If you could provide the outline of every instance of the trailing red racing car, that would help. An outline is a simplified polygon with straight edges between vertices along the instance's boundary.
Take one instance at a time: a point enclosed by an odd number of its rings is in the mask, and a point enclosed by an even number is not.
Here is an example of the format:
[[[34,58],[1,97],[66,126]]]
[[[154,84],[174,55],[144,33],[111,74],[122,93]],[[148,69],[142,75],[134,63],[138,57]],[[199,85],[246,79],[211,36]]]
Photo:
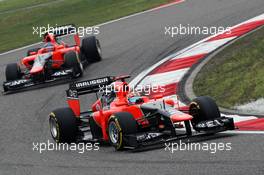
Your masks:
[[[205,134],[210,134],[235,129],[233,119],[227,117],[221,116],[217,105],[210,97],[197,97],[188,107],[179,107],[173,99],[150,99],[144,96],[138,96],[130,90],[128,85],[124,80],[130,76],[122,76],[120,77],[106,77],[90,80],[72,83],[67,91],[68,103],[69,107],[54,110],[49,116],[49,122],[51,134],[54,140],[58,143],[67,143],[83,141],[91,141],[108,142],[115,147],[116,150],[120,150],[126,147],[135,149],[140,147],[169,141],[175,139],[193,137],[197,135],[203,136]],[[92,105],[91,109],[81,112],[80,105],[79,96],[93,92],[100,93],[100,98]],[[179,128],[180,124],[184,124],[184,128]]]
[[[87,65],[87,63],[91,63],[99,61],[102,59],[101,54],[101,49],[99,41],[97,40],[95,36],[86,37],[82,40],[82,44],[80,47],[80,39],[78,33],[73,33],[77,28],[73,25],[68,25],[66,26],[61,26],[56,28],[52,31],[48,31],[48,32],[44,34],[44,45],[40,48],[36,48],[28,50],[26,57],[22,58],[20,64],[14,63],[8,64],[5,71],[6,77],[6,82],[3,83],[3,87],[5,92],[12,91],[31,86],[61,79],[77,78],[83,75],[83,67]]]

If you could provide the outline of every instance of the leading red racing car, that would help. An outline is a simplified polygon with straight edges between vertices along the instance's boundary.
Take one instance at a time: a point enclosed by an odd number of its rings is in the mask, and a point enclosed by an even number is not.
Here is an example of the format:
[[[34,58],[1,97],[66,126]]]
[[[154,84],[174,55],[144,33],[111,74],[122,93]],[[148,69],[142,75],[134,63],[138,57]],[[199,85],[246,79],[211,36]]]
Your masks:
[[[193,100],[188,107],[179,107],[173,99],[150,99],[145,96],[140,96],[134,93],[130,90],[128,85],[124,80],[130,76],[123,76],[119,77],[106,77],[90,80],[78,82],[70,84],[70,88],[67,90],[67,94],[69,107],[54,110],[49,116],[50,131],[53,138],[56,142],[65,142],[69,143],[79,141],[101,141],[108,142],[115,147],[116,150],[120,150],[125,147],[136,148],[146,145],[150,145],[154,143],[158,143],[180,138],[219,132],[235,129],[233,119],[227,117],[221,116],[218,108],[215,102],[210,97],[199,97]],[[91,109],[81,112],[80,105],[79,96],[93,92],[100,93],[100,98],[92,105]],[[178,129],[179,123],[184,123],[185,129]],[[193,132],[192,128],[199,133]]]
[[[78,34],[74,25],[67,25],[58,27],[51,31],[48,31],[44,36],[44,45],[40,48],[36,48],[28,50],[26,57],[22,58],[19,64],[15,63],[8,64],[6,67],[6,82],[4,82],[3,87],[5,92],[9,91],[13,91],[19,89],[60,79],[71,78],[77,78],[83,75],[83,68],[87,63],[91,63],[99,61],[102,59],[101,54],[101,49],[99,41],[97,40],[95,36],[85,37],[82,41],[82,45],[80,45],[80,39]]]

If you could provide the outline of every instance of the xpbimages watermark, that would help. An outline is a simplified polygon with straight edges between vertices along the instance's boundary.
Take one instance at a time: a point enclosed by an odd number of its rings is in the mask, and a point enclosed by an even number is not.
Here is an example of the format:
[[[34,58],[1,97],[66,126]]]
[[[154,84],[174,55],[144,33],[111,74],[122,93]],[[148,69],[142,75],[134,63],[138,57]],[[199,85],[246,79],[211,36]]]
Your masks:
[[[185,26],[181,24],[177,25],[179,26],[166,26],[164,29],[164,34],[169,36],[172,37],[172,38],[177,36],[178,35],[215,35],[215,34],[227,32],[227,34],[230,34],[231,32],[231,28],[229,27],[221,27],[223,26],[217,27],[213,26],[209,27],[190,26],[192,25],[188,24]]]
[[[227,151],[231,151],[232,149],[232,144],[230,143],[205,143],[207,142],[199,143],[194,143],[196,142],[191,143],[187,142],[188,143],[183,142],[180,140],[179,142],[171,143],[165,143],[165,151],[173,154],[174,153],[178,151],[206,151],[212,154],[215,154],[216,152]]]
[[[102,93],[109,94],[113,92],[117,93],[118,92],[124,92],[128,90],[129,90],[130,93],[135,94],[150,95],[153,93],[164,93],[166,90],[164,85],[138,85],[135,87],[130,86],[129,88],[127,84],[127,88],[125,87],[120,86],[116,86],[116,84],[114,84],[112,85],[103,86],[105,85],[99,85],[99,92]]]
[[[46,142],[33,142],[32,145],[32,150],[40,153],[41,154],[48,151],[73,151],[77,152],[81,154],[85,153],[87,151],[99,151],[100,147],[99,148],[99,143],[73,143],[69,144],[65,143],[55,143],[49,141],[49,140]]]
[[[37,36],[42,37],[46,32],[55,33],[55,31],[59,31],[60,30],[65,32],[69,34],[76,34],[78,33],[80,37],[82,37],[86,35],[96,35],[100,34],[100,31],[98,26],[96,27],[88,27],[78,26],[80,27],[69,28],[69,26],[59,26],[56,24],[55,26],[51,26],[49,23],[47,26],[33,26],[32,29],[33,30],[32,33],[34,35],[39,35]],[[69,30],[70,29],[70,31],[66,31]]]

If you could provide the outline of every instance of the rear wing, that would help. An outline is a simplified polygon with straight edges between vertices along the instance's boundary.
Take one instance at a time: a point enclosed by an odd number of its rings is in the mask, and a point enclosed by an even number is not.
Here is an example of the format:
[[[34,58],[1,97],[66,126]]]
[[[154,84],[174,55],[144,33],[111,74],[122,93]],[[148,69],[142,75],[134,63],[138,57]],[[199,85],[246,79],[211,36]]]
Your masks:
[[[71,24],[67,25],[53,27],[50,27],[49,30],[46,31],[44,35],[47,33],[51,33],[55,35],[57,38],[57,36],[61,36],[71,34],[76,34],[77,32],[76,26],[74,24]]]
[[[109,77],[105,77],[94,79],[82,81],[72,83],[69,85],[69,89],[66,91],[68,99],[69,98],[78,98],[79,95],[82,95],[91,93],[95,93],[99,92],[99,91],[104,89],[107,85],[109,85],[115,81],[115,78],[113,77],[107,76]]]
[[[120,80],[124,83],[125,79],[130,77],[129,75],[125,75],[123,76],[116,77],[110,76],[100,78],[82,81],[76,82],[74,82],[69,85],[69,89],[66,91],[67,95],[67,101],[69,106],[73,111],[75,115],[75,116],[80,117],[81,111],[80,106],[80,102],[78,96],[81,95],[92,93],[96,93],[97,96],[97,92],[104,91],[107,86],[116,81]]]

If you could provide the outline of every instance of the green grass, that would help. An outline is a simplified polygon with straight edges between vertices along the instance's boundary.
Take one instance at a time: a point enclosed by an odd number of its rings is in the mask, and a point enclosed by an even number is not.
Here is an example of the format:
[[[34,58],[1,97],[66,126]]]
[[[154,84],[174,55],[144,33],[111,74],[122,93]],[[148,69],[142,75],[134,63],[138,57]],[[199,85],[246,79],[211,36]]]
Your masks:
[[[264,96],[264,29],[263,27],[255,32],[237,41],[222,51],[218,54],[203,67],[201,71],[196,78],[194,82],[194,90],[197,96],[203,95],[207,95],[211,96],[216,99],[217,103],[222,107],[231,108],[235,106],[235,105],[244,104],[253,100],[256,100]]]
[[[41,4],[54,1],[55,0],[6,0],[2,1],[0,0],[0,13],[3,12],[11,10],[17,10],[27,7]]]
[[[60,25],[72,23],[76,24],[78,26],[85,26],[83,27],[91,26],[138,12],[143,11],[164,3],[170,2],[170,0],[73,0],[75,1],[65,0],[62,2],[53,3],[49,5],[27,9],[22,9],[32,3],[34,5],[39,4],[40,0],[7,0],[0,2],[0,34],[1,38],[0,47],[0,52],[6,51],[15,48],[32,43],[40,41],[40,39],[37,35],[33,35],[33,27],[39,26],[56,25]],[[19,9],[14,12],[1,14],[1,12],[8,10],[14,10]],[[42,2],[49,2],[50,0],[41,1]],[[3,2],[6,5],[2,6]]]

